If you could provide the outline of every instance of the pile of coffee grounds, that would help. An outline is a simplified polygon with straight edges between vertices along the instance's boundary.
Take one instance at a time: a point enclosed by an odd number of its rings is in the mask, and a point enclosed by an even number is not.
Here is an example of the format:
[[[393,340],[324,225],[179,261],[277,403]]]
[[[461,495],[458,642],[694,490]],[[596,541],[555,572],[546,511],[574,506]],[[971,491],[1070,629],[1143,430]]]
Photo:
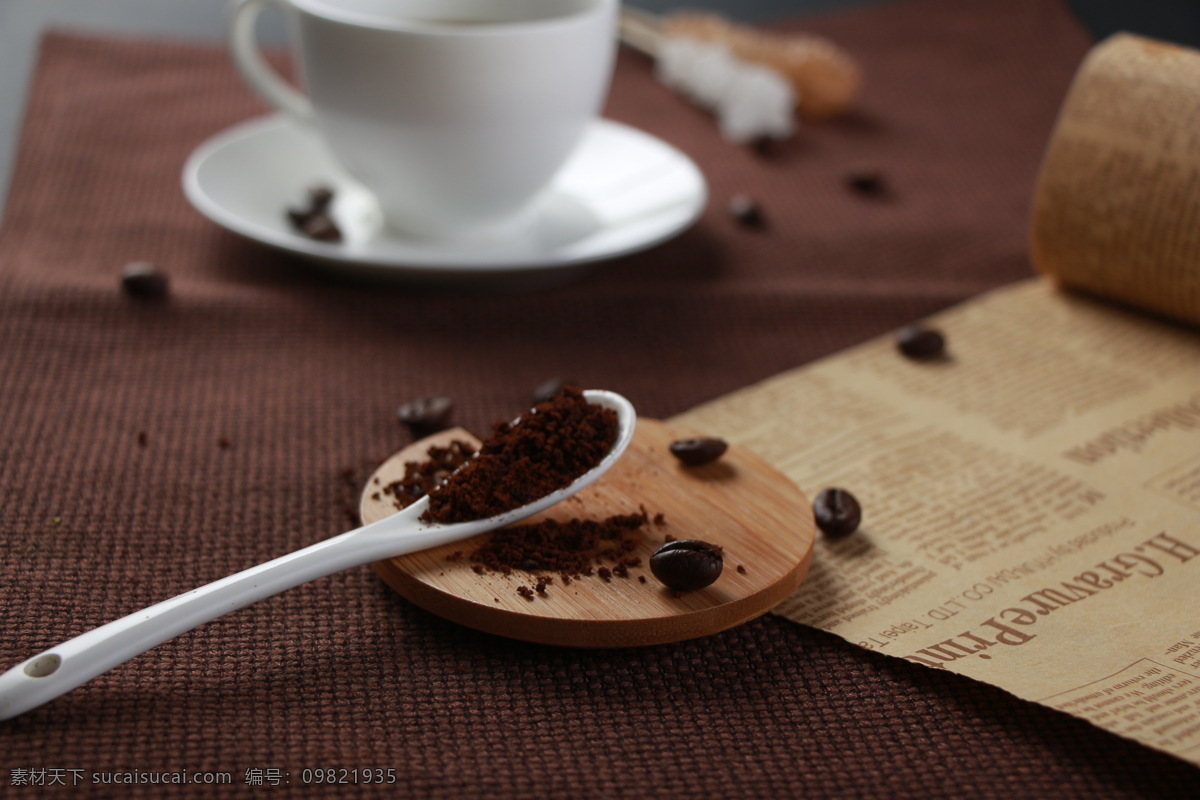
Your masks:
[[[560,393],[537,405],[515,422],[497,424],[491,437],[483,442],[477,455],[428,492],[430,507],[421,517],[426,522],[451,523],[488,518],[530,503],[566,486],[595,466],[610,452],[618,434],[618,420],[616,411],[589,403],[581,389],[566,386]]]
[[[578,579],[593,576],[609,582],[614,578],[629,578],[631,569],[642,565],[642,559],[634,554],[640,543],[642,529],[649,523],[659,526],[667,524],[662,513],[651,516],[643,507],[638,513],[615,515],[599,520],[572,519],[564,521],[551,520],[512,526],[492,533],[486,543],[470,553],[456,552],[449,556],[450,562],[469,560],[476,573],[494,572],[509,576],[516,572],[525,573],[530,581],[516,587],[517,594],[529,600],[548,596],[547,588],[557,581],[565,586]],[[424,461],[406,462],[404,477],[381,488],[382,493],[391,497],[396,508],[404,508],[427,494],[433,498],[434,489],[476,456],[476,449],[466,441],[454,440],[445,447],[431,446]],[[549,400],[550,410],[539,403],[532,418],[549,410],[552,416],[563,416],[557,396]],[[597,462],[607,453],[616,434],[614,412],[611,439],[595,458]],[[567,388],[563,393],[569,398],[583,395]],[[562,442],[561,426],[550,440]],[[511,429],[513,425],[498,425],[497,429]],[[597,437],[587,436],[582,440],[594,442]],[[577,400],[568,399],[570,406],[578,406]],[[606,410],[585,403],[589,409]]]
[[[649,522],[646,513],[613,515],[603,520],[573,519],[562,521],[550,520],[514,526],[494,532],[488,542],[468,555],[471,561],[493,571],[509,574],[513,571],[556,573],[566,579],[594,575],[596,565],[602,560],[610,561],[616,570],[640,565],[640,558],[629,555],[638,547],[638,538],[630,536]]]
[[[551,520],[512,526],[492,533],[487,542],[468,554],[456,552],[448,558],[452,561],[470,560],[476,573],[495,572],[507,576],[519,571],[532,575],[533,585],[517,587],[517,593],[529,600],[547,596],[547,588],[556,578],[565,586],[580,578],[596,576],[607,582],[615,577],[630,578],[630,569],[642,565],[642,559],[633,553],[638,549],[641,537],[639,532],[650,520],[649,515],[643,510],[635,514],[614,515],[601,520],[573,519],[563,521]],[[655,524],[665,524],[659,513],[654,519]]]
[[[392,498],[394,505],[398,508],[404,508],[427,494],[435,487],[444,481],[457,469],[476,454],[475,446],[461,440],[453,440],[446,446],[431,446],[427,451],[427,460],[419,462],[415,461],[406,462],[404,477],[384,486],[381,491]]]

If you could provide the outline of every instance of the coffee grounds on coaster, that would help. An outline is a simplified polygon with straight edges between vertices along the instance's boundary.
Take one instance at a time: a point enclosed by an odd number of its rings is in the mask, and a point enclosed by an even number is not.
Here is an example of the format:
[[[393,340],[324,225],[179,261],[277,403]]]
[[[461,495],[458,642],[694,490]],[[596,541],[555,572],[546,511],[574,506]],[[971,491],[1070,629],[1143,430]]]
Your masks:
[[[589,403],[579,388],[567,387],[562,392],[534,407],[533,411],[514,422],[497,424],[491,437],[483,442],[477,455],[428,492],[430,505],[420,518],[427,522],[450,523],[489,518],[530,503],[566,486],[595,466],[610,452],[618,434],[618,420],[616,411]]]
[[[602,520],[574,519],[563,521],[550,520],[514,526],[494,532],[486,543],[470,553],[469,559],[493,571],[508,574],[514,571],[558,573],[564,580],[592,575],[601,560],[612,562],[611,572],[626,572],[629,567],[641,565],[641,558],[629,555],[638,547],[638,539],[629,535],[639,530],[649,521],[645,512],[636,514],[614,515]]]
[[[527,600],[548,596],[547,588],[554,580],[548,573],[556,573],[564,587],[579,578],[595,576],[608,583],[615,577],[630,578],[629,568],[641,566],[643,559],[633,554],[639,545],[638,531],[649,522],[649,515],[643,510],[636,514],[614,515],[602,520],[569,519],[564,521],[550,520],[508,527],[492,533],[487,542],[464,557],[475,563],[472,568],[478,575],[489,571],[508,576],[518,571],[532,574],[534,584],[518,586],[516,592]],[[465,555],[460,550],[448,557],[452,561],[461,561]]]

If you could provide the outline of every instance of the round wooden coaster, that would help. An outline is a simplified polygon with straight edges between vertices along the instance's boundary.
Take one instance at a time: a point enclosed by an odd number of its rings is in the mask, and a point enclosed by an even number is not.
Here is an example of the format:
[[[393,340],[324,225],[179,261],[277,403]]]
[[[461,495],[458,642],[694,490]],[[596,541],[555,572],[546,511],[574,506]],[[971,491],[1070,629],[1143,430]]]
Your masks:
[[[468,558],[491,534],[373,564],[385,581],[407,599],[433,613],[472,628],[524,641],[576,647],[621,647],[664,643],[712,634],[761,615],[790,595],[805,576],[813,558],[814,524],[809,501],[792,481],[746,449],[731,446],[719,460],[701,467],[684,467],[667,449],[672,441],[698,435],[677,426],[642,418],[627,451],[609,472],[577,495],[526,521],[592,519],[645,512],[650,519],[635,535],[640,566],[629,568],[627,577],[585,576],[565,584],[555,572],[531,573],[516,570],[507,575],[481,569]],[[714,584],[698,592],[678,593],[666,588],[650,573],[649,558],[668,538],[705,540],[724,548],[724,571]],[[363,493],[360,511],[365,524],[394,513],[398,507],[384,487],[403,478],[406,463],[426,461],[429,448],[460,439],[476,447],[478,439],[462,429],[450,429],[417,442],[396,453],[375,472]],[[529,598],[517,589],[535,586],[538,573],[553,578],[544,593]]]

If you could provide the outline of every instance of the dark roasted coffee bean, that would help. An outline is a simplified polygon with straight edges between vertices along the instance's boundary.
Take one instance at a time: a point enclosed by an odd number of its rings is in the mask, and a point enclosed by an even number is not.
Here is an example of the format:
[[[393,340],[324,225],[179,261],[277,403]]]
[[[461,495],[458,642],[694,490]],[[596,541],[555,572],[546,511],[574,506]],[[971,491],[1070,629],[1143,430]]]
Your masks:
[[[161,299],[167,297],[169,290],[169,277],[149,262],[130,262],[124,269],[122,276],[122,287],[129,296],[144,299]]]
[[[861,505],[849,491],[831,486],[819,492],[812,504],[815,522],[820,529],[829,537],[837,538],[849,535],[858,529],[862,518]]]
[[[322,186],[309,189],[306,206],[287,209],[286,214],[294,229],[306,236],[315,240],[330,242],[341,242],[342,233],[329,212],[334,196],[333,190]]]
[[[315,240],[329,242],[340,242],[342,238],[341,230],[327,213],[321,212],[309,216],[305,219],[301,227],[306,236]]]
[[[945,348],[945,339],[942,333],[936,329],[918,325],[911,325],[903,328],[896,334],[896,345],[902,354],[909,358],[920,360],[931,359],[943,355]]]
[[[659,548],[650,558],[650,567],[653,574],[666,586],[677,591],[694,591],[710,585],[720,576],[723,566],[722,548],[704,541],[683,539],[671,541]]]
[[[779,155],[780,145],[780,140],[772,136],[763,135],[755,138],[749,144],[750,148],[754,154],[762,158],[773,158]]]
[[[575,381],[558,378],[552,378],[545,381],[534,390],[532,399],[534,405],[547,401],[559,393],[568,385],[577,385]]]
[[[286,211],[287,219],[295,230],[302,232],[306,223],[312,217],[312,213],[309,209],[289,208]]]
[[[861,166],[852,168],[845,173],[845,181],[848,187],[857,192],[866,195],[875,195],[883,193],[885,186],[883,174],[878,168]]]
[[[728,446],[725,440],[713,437],[695,437],[671,442],[668,449],[675,457],[688,466],[699,466],[713,462],[723,455]]]
[[[443,428],[447,425],[453,409],[453,401],[448,397],[439,395],[419,398],[406,403],[399,408],[397,414],[400,421],[411,428],[416,433],[429,433]]]
[[[746,195],[740,194],[735,196],[730,200],[728,208],[730,214],[741,226],[752,228],[761,228],[765,226],[766,222],[765,216],[761,208],[753,199]]]
[[[318,186],[310,189],[308,193],[310,208],[313,212],[321,212],[327,210],[331,204],[334,197],[334,193],[332,189],[324,186]]]

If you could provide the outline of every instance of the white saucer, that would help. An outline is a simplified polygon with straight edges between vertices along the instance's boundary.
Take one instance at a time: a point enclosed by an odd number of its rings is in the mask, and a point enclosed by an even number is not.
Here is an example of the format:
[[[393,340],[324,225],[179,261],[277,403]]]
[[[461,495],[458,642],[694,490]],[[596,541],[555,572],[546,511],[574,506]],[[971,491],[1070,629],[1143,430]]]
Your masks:
[[[526,233],[511,239],[478,244],[437,242],[403,237],[384,226],[373,198],[333,162],[314,132],[302,128],[278,114],[238,124],[206,141],[189,157],[183,172],[183,188],[190,202],[209,219],[237,234],[338,268],[410,277],[503,276],[562,268],[616,257],[659,244],[689,227],[702,212],[707,196],[705,181],[697,166],[682,152],[641,131],[606,120],[597,121],[539,203],[536,219]],[[341,243],[321,242],[298,234],[287,221],[286,208],[305,205],[308,189],[322,184],[334,190],[333,217],[344,234]]]

